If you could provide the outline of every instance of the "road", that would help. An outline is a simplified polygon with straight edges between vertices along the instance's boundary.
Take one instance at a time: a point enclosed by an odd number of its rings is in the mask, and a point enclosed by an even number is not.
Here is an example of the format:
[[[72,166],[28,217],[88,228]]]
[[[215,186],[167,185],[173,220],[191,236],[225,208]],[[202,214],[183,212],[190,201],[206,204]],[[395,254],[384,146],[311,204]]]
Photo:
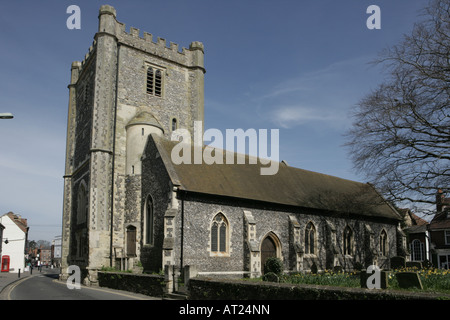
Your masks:
[[[156,298],[124,291],[114,290],[106,288],[92,287],[81,286],[81,289],[69,289],[64,282],[58,280],[58,275],[57,270],[43,269],[42,272],[35,271],[33,275],[18,281],[6,288],[2,293],[2,299],[7,300],[160,300],[160,298]]]

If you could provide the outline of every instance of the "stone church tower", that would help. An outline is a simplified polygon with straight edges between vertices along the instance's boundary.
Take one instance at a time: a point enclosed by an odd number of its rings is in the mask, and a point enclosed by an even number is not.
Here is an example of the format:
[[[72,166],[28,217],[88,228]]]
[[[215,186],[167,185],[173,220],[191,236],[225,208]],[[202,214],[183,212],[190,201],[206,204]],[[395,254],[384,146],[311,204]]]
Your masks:
[[[154,39],[151,34],[144,32],[142,38],[138,29],[132,27],[126,32],[124,24],[116,20],[116,10],[112,7],[104,4],[99,11],[99,26],[92,45],[82,62],[73,62],[69,87],[68,125],[67,134],[66,163],[64,182],[62,267],[65,271],[70,264],[78,265],[86,282],[96,283],[96,271],[104,266],[117,266],[127,262],[127,268],[132,268],[140,251],[140,242],[142,238],[141,195],[141,158],[148,136],[153,133],[170,139],[171,132],[178,128],[186,128],[192,133],[194,121],[204,121],[204,50],[202,42],[191,42],[189,49],[183,48],[179,50],[178,45],[160,38]]]

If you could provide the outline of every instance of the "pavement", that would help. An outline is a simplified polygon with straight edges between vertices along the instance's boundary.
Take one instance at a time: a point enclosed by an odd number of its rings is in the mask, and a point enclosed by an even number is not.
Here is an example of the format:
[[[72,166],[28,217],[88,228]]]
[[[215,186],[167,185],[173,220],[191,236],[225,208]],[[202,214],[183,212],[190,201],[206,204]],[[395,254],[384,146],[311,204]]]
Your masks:
[[[33,268],[32,272],[28,271],[20,273],[20,278],[18,273],[2,272],[0,274],[0,300],[8,300],[8,293],[14,285],[13,284],[25,279],[41,275],[55,274],[59,274],[59,268],[54,269],[43,267],[41,271],[37,268]],[[116,290],[107,288],[99,287],[100,288],[92,287],[86,287],[86,289],[89,289],[108,293],[109,292],[113,293],[116,295],[120,295],[124,297],[123,300],[130,297],[137,298],[143,300],[161,300],[161,297],[153,297],[149,296],[126,291]],[[55,279],[54,281],[59,282],[64,284],[65,283]],[[107,300],[112,298],[108,297]]]
[[[0,275],[0,293],[8,286],[13,283],[20,280],[40,273],[40,272],[38,268],[33,268],[32,272],[28,271],[20,273],[20,278],[18,273],[6,272],[1,272]],[[42,271],[46,270],[45,266],[43,269],[42,267]]]

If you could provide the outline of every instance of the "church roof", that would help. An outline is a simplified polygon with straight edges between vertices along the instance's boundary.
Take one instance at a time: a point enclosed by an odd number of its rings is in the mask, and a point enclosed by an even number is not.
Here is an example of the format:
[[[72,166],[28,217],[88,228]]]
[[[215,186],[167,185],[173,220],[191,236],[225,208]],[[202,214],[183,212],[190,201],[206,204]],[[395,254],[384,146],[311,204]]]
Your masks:
[[[206,194],[266,202],[274,204],[316,209],[337,212],[347,213],[400,220],[401,218],[397,211],[385,201],[372,185],[353,181],[289,166],[283,162],[279,163],[279,171],[273,175],[260,175],[260,167],[269,167],[258,162],[254,164],[249,164],[249,157],[246,156],[245,164],[220,164],[174,164],[171,160],[172,147],[179,142],[173,142],[152,134],[153,140],[170,177],[174,185],[185,191]]]

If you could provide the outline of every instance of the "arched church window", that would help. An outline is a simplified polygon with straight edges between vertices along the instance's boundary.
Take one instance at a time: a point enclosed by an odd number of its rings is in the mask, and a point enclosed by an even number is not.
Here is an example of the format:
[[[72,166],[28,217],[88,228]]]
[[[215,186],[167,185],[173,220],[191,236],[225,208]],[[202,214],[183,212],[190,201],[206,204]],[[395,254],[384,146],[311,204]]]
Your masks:
[[[87,192],[86,188],[84,184],[81,184],[78,190],[77,203],[77,224],[85,223],[87,219],[88,209],[88,199]]]
[[[315,245],[316,233],[314,225],[312,222],[309,222],[306,227],[305,232],[305,253],[308,254],[315,254]]]
[[[353,253],[353,233],[352,229],[348,226],[346,226],[344,230],[343,239],[344,240],[343,247],[344,255],[352,255]]]
[[[149,194],[146,200],[144,216],[144,243],[152,245],[154,236],[153,237],[154,223],[154,210],[152,198]]]
[[[219,213],[214,218],[212,222],[211,229],[211,252],[216,253],[227,253],[228,230],[229,226],[227,220],[223,214]]]
[[[387,256],[388,252],[388,243],[387,234],[385,230],[383,229],[380,235],[380,251],[382,255],[383,256]]]

